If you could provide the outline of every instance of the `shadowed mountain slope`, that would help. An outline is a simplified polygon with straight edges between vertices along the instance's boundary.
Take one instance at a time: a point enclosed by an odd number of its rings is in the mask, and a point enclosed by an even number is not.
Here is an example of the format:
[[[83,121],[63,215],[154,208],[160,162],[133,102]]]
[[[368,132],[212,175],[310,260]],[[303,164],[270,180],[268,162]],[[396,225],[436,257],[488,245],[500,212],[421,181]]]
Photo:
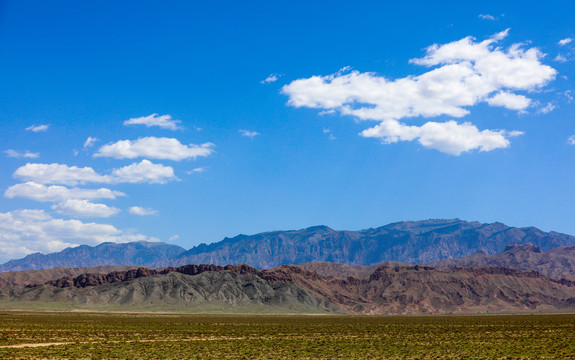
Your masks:
[[[469,266],[479,267],[490,266],[493,267],[505,267],[512,268],[524,271],[533,270],[537,271],[549,277],[558,279],[563,278],[575,280],[575,246],[559,247],[544,252],[537,246],[530,244],[524,244],[522,245],[509,245],[504,252],[491,255],[483,253],[477,253],[463,259],[448,259],[430,263],[425,265],[433,267],[440,268],[471,267]]]
[[[219,265],[245,263],[261,269],[274,267],[285,264],[296,264],[314,261],[323,261],[366,266],[392,261],[413,264],[430,262],[450,258],[463,258],[479,251],[490,254],[503,251],[507,245],[514,244],[532,243],[546,250],[556,247],[575,244],[575,237],[553,232],[547,233],[535,228],[513,228],[500,223],[486,224],[454,219],[450,220],[432,220],[396,223],[373,229],[358,231],[335,231],[323,225],[295,231],[273,231],[249,236],[241,235],[208,245],[203,244],[193,248],[171,259],[159,262],[156,267],[177,266],[193,263],[197,264],[208,263]]]
[[[67,248],[60,252],[48,254],[35,253],[18,260],[12,260],[4,264],[0,265],[0,272],[31,270],[50,269],[60,267],[85,267],[105,265],[131,265],[150,266],[155,263],[178,255],[186,250],[176,245],[173,245],[160,242],[153,242],[139,241],[141,242],[121,243],[103,243],[95,247],[84,245],[72,248]]]

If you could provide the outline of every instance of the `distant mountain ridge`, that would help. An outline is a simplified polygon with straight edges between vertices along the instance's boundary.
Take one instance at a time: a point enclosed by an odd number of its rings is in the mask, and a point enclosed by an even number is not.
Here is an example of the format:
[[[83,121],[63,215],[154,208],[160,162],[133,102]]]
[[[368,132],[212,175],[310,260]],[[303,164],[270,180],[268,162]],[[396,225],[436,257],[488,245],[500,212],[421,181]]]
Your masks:
[[[110,265],[137,265],[155,268],[193,264],[212,264],[216,265],[247,264],[259,269],[268,269],[282,265],[306,263],[314,261],[333,262],[351,265],[369,266],[391,261],[409,264],[423,264],[445,259],[464,258],[478,252],[493,254],[504,251],[509,245],[530,243],[546,251],[556,247],[575,245],[575,236],[553,232],[548,233],[532,227],[516,228],[499,223],[486,224],[452,219],[444,220],[404,221],[376,228],[357,231],[338,231],[325,226],[316,226],[299,230],[265,232],[253,235],[241,235],[208,245],[202,244],[187,251],[176,245],[143,242],[120,244],[106,243],[93,247],[85,245],[51,254],[33,254],[18,260],[12,260],[0,266],[0,272],[54,268],[62,266],[75,267]]]
[[[63,266],[72,268],[89,267],[108,265],[129,265],[150,266],[155,263],[178,255],[186,250],[180,246],[158,242],[154,242],[138,241],[140,242],[122,243],[103,243],[94,247],[86,245],[65,249],[60,252],[47,254],[36,253],[29,255],[22,259],[8,261],[7,263],[0,265],[0,272],[49,269]]]
[[[316,226],[301,230],[268,232],[252,235],[241,235],[208,245],[204,244],[195,247],[173,258],[158,263],[155,267],[178,266],[189,264],[248,264],[260,269],[271,268],[286,264],[296,264],[317,261],[335,262],[351,265],[374,265],[389,261],[394,261],[411,264],[418,264],[453,258],[463,258],[480,251],[490,255],[503,251],[508,245],[531,243],[545,250],[575,244],[575,236],[551,232],[547,233],[533,227],[519,228],[510,227],[500,223],[484,224],[477,222],[468,222],[457,219],[398,222],[377,228],[358,231],[337,231],[325,226]]]

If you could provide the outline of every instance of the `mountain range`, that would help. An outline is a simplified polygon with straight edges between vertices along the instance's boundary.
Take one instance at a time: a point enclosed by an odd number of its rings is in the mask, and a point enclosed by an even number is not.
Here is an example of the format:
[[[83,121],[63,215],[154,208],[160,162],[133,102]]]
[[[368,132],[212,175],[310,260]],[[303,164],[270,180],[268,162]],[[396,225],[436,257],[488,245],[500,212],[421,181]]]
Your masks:
[[[410,264],[430,263],[446,259],[458,259],[468,257],[478,252],[491,255],[504,251],[509,245],[522,244],[531,244],[545,251],[562,246],[575,245],[575,236],[553,232],[544,232],[533,227],[517,228],[498,223],[487,224],[452,219],[448,220],[432,220],[399,222],[376,228],[358,231],[338,231],[325,226],[316,226],[300,230],[266,232],[253,235],[240,235],[207,245],[203,244],[187,250],[175,245],[143,242],[120,244],[106,243],[93,247],[85,245],[50,254],[33,254],[18,260],[12,260],[0,266],[0,272],[56,268],[61,266],[76,267],[107,265],[136,265],[156,268],[194,264],[213,264],[218,265],[247,264],[259,269],[268,269],[282,265],[321,261],[367,266],[393,261]]]
[[[33,304],[62,303],[81,308],[100,306],[115,306],[125,309],[136,307],[140,309],[163,307],[194,311],[208,308],[214,311],[241,311],[245,309],[258,312],[272,309],[295,312],[374,314],[415,314],[537,312],[575,311],[575,282],[566,280],[556,281],[533,271],[528,272],[496,267],[453,269],[437,269],[420,266],[379,266],[370,276],[341,278],[323,277],[314,272],[291,266],[283,266],[268,270],[259,270],[246,265],[231,265],[223,267],[214,265],[190,265],[181,267],[156,270],[141,268],[104,274],[89,273],[74,277],[69,276],[24,288],[2,287],[0,291],[1,306]]]

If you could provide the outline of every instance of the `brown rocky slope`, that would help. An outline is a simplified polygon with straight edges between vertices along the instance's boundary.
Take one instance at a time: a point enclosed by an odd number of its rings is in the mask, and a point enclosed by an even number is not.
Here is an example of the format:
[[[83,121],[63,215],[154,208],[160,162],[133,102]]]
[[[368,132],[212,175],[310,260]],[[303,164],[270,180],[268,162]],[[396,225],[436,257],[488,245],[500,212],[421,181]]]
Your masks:
[[[503,252],[491,255],[483,253],[477,253],[466,258],[462,259],[448,259],[425,264],[428,266],[439,268],[470,267],[468,266],[481,267],[487,266],[494,267],[506,267],[524,271],[534,270],[552,278],[559,279],[563,278],[575,280],[575,246],[566,246],[554,248],[544,253],[539,247],[532,244],[520,244],[518,245],[509,245]]]
[[[314,272],[291,266],[283,266],[268,270],[258,270],[246,265],[234,265],[222,267],[213,265],[188,265],[182,267],[157,270],[143,268],[107,274],[87,274],[76,277],[65,277],[43,285],[12,292],[3,289],[0,294],[0,300],[30,301],[37,299],[87,303],[138,304],[203,304],[219,301],[231,306],[279,304],[289,308],[312,308],[333,311],[337,309],[359,314],[472,313],[575,311],[575,282],[554,280],[533,271],[523,272],[513,269],[494,267],[454,269],[437,269],[420,266],[380,266],[370,276],[361,278],[357,277],[339,278],[321,276]]]

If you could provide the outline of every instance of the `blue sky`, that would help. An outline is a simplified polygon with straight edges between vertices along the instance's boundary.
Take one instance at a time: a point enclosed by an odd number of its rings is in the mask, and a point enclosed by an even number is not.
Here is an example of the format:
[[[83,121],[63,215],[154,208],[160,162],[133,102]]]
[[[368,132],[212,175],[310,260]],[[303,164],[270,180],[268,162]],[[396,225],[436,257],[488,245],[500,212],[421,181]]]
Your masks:
[[[324,224],[336,229],[358,230],[403,220],[458,217],[470,221],[499,222],[575,234],[574,208],[575,106],[575,4],[571,1],[524,2],[484,1],[476,5],[457,1],[434,2],[315,2],[45,1],[0,1],[0,192],[0,261],[81,244],[95,245],[103,241],[161,240],[188,248],[235,235]]]

